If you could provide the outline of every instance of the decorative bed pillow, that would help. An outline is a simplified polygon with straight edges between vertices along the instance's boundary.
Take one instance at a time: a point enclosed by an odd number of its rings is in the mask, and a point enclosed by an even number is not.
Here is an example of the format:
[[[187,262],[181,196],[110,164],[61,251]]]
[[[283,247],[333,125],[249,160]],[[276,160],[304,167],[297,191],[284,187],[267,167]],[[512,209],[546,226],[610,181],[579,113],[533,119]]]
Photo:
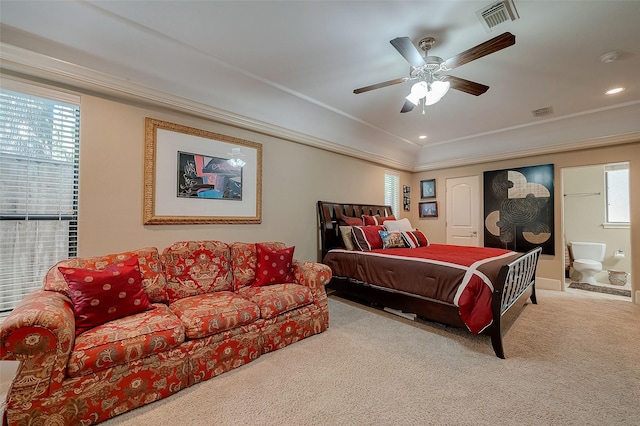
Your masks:
[[[390,220],[396,220],[395,216],[394,215],[383,217],[382,217],[378,214],[374,215],[362,215],[362,218],[365,226],[383,225],[384,222]]]
[[[274,284],[293,283],[295,280],[293,272],[293,257],[295,246],[284,248],[285,249],[276,250],[260,243],[256,243],[256,252],[257,256],[256,271],[256,279],[252,286],[255,287],[270,285]]]
[[[419,230],[414,230],[410,231],[402,231],[401,234],[404,241],[407,247],[411,248],[424,247],[429,246],[430,244],[429,240],[423,232]]]
[[[364,251],[383,248],[382,238],[380,236],[379,231],[385,230],[383,226],[352,226],[352,234],[355,247],[359,250]]]
[[[401,233],[397,231],[391,232],[383,230],[384,231],[379,231],[383,244],[383,249],[394,248],[405,248],[406,246]]]
[[[76,336],[89,329],[113,320],[144,311],[152,307],[142,285],[142,280],[138,263],[138,256],[133,256],[125,261],[108,266],[104,269],[99,271],[89,269],[58,267],[68,285],[73,305],[76,327],[75,331]]]
[[[395,221],[396,219],[397,218],[393,215],[389,215],[391,216],[379,217],[379,216],[377,217],[378,225],[383,225],[385,222],[390,221]]]
[[[341,216],[339,219],[339,225],[350,226],[362,226],[363,224],[363,219],[361,218],[345,216]]]
[[[377,217],[379,217],[379,215],[371,216],[373,215],[364,215],[363,213],[362,218],[363,222],[365,226],[373,226],[378,225],[377,221]]]
[[[384,222],[384,226],[387,230],[392,232],[395,231],[411,231],[414,229],[411,224],[408,218],[404,218],[399,220],[388,220]]]
[[[352,226],[339,226],[340,234],[344,245],[346,249],[352,251],[356,249],[354,245],[352,233]]]

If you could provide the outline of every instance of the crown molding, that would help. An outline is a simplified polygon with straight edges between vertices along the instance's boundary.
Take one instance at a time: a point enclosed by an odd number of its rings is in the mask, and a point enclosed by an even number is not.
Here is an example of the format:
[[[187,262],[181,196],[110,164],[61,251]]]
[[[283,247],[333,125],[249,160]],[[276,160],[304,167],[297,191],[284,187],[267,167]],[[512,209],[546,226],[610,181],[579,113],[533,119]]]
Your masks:
[[[225,124],[312,147],[378,164],[390,168],[405,171],[413,171],[414,165],[362,150],[349,147],[236,114],[208,105],[170,94],[62,60],[4,43],[0,42],[0,69],[4,72],[9,71],[27,79],[41,79],[50,84],[62,84],[84,93],[108,96],[121,100],[168,108],[177,112],[189,114]]]
[[[544,147],[538,147],[530,149],[490,155],[461,160],[451,160],[415,167],[413,172],[429,171],[484,163],[498,161],[520,158],[571,151],[579,149],[587,149],[636,142],[640,141],[640,132],[629,133],[609,136],[577,141],[570,142]]]

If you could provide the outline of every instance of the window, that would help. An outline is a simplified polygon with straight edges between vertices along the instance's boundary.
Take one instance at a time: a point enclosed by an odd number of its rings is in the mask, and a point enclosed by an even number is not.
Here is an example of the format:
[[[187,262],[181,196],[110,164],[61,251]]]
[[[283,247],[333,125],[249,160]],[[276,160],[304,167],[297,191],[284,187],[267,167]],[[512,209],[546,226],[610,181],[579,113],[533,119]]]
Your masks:
[[[629,163],[619,163],[617,164],[610,164],[605,166],[606,194],[606,224],[627,225],[630,223],[629,183]]]
[[[0,90],[0,236],[0,312],[10,311],[25,295],[41,287],[44,276],[50,267],[57,262],[77,255],[79,131],[80,110],[78,97],[3,79],[3,86]]]
[[[384,193],[385,199],[384,203],[391,206],[394,214],[398,218],[399,210],[399,175],[385,173],[384,178]]]

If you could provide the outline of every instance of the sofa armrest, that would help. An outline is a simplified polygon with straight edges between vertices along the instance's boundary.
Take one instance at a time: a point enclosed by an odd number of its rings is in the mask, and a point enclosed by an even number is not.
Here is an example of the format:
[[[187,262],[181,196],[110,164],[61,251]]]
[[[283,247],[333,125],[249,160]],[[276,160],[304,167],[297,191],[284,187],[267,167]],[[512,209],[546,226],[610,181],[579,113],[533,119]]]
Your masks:
[[[332,272],[328,266],[320,263],[305,261],[294,259],[293,266],[294,275],[296,283],[309,287],[316,298],[321,297],[326,297],[325,286],[331,280]]]
[[[38,290],[26,296],[10,314],[0,326],[0,360],[19,360],[20,364],[9,395],[9,404],[29,403],[32,399],[47,396],[60,387],[65,375],[67,364],[75,339],[75,322],[71,300],[63,294],[53,291]]]

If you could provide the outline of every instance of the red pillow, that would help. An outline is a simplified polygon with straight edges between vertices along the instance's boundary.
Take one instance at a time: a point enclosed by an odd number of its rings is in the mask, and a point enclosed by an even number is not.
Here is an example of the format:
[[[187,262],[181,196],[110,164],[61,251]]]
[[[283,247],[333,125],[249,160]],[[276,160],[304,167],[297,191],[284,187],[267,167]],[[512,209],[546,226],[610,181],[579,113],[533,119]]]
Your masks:
[[[362,216],[363,224],[366,226],[373,226],[378,225],[378,221],[377,219],[381,216],[377,215],[367,215],[363,214]]]
[[[383,242],[379,232],[386,229],[382,226],[354,226],[352,229],[353,241],[360,251],[366,251],[374,249],[379,249],[383,247]]]
[[[257,260],[256,269],[256,279],[252,286],[253,287],[285,283],[292,283],[295,281],[293,271],[293,257],[295,246],[279,250],[275,250],[260,243],[256,243]]]
[[[363,221],[365,226],[382,225],[385,221],[390,220],[396,220],[395,216],[393,215],[382,217],[377,214],[372,216],[370,215],[362,215]]]
[[[406,246],[410,248],[425,247],[430,245],[429,241],[425,234],[421,231],[416,229],[412,231],[402,231],[401,234]]]
[[[364,221],[360,218],[345,216],[341,216],[339,222],[339,224],[346,226],[362,226]]]
[[[89,329],[105,323],[109,321],[144,311],[152,307],[142,285],[142,280],[138,264],[138,256],[134,256],[120,263],[107,266],[104,270],[98,270],[58,267],[69,287],[74,310],[76,328],[75,330],[76,336]]]
[[[381,217],[377,217],[377,224],[379,225],[383,225],[385,221],[390,220],[396,220],[395,216],[393,215],[389,215],[391,216]]]

